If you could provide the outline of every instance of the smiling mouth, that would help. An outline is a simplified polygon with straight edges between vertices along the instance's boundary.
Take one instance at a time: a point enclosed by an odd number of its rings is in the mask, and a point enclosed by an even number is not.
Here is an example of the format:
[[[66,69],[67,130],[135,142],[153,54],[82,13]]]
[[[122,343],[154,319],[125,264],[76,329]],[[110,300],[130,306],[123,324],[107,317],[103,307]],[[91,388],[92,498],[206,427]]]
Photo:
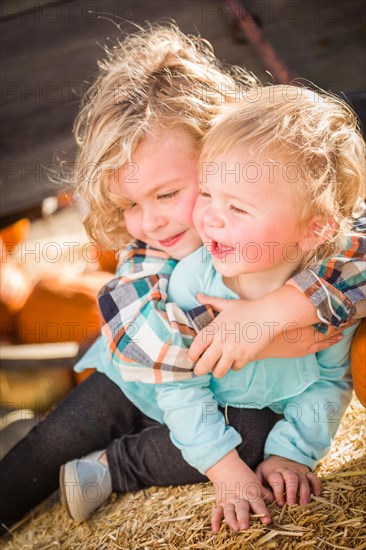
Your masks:
[[[185,231],[174,236],[164,240],[160,240],[158,241],[161,246],[165,247],[169,247],[173,246],[182,238],[185,233]]]
[[[231,253],[235,251],[235,248],[233,247],[228,246],[222,243],[218,243],[217,241],[212,241],[211,246],[211,253],[212,255],[217,257],[221,257],[227,254]]]

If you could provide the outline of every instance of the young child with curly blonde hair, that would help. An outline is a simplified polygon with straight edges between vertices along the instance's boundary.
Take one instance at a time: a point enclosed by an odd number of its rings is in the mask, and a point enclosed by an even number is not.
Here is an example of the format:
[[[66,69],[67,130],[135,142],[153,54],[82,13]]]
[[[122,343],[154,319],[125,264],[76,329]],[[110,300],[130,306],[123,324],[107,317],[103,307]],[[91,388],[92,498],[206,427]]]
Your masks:
[[[130,36],[108,52],[76,123],[75,133],[79,149],[76,177],[77,190],[84,203],[84,223],[91,237],[104,244],[124,244],[132,237],[148,244],[151,257],[179,260],[202,245],[192,223],[193,208],[198,195],[198,159],[201,141],[225,102],[233,103],[259,84],[252,75],[241,69],[224,70],[213,55],[210,45],[200,39],[185,36],[175,27],[152,27]],[[265,439],[278,418],[270,408],[218,407],[214,422],[226,444],[221,446],[212,441],[208,430],[204,452],[190,461],[163,415],[164,406],[156,408],[156,395],[168,385],[125,381],[112,362],[104,341],[100,340],[89,353],[81,366],[97,367],[99,371],[78,387],[4,458],[0,466],[3,503],[1,518],[12,522],[56,489],[59,467],[66,463],[61,480],[63,500],[75,520],[83,521],[108,498],[112,490],[123,493],[154,485],[174,485],[207,480],[207,472],[236,447],[241,459],[253,469],[262,461]],[[343,269],[327,284],[331,270],[324,271],[331,261],[327,259],[315,268],[296,275],[292,282],[251,303],[230,300],[230,318],[249,322],[251,311],[261,310],[264,324],[271,308],[277,339],[262,338],[260,342],[240,342],[236,347],[243,351],[244,363],[260,357],[299,356],[311,350],[323,349],[328,344],[290,344],[281,337],[281,331],[294,317],[300,327],[320,321],[340,326],[356,313],[363,296],[353,293],[356,277],[342,276]],[[358,256],[345,251],[345,265],[353,267],[355,275],[361,271]],[[258,508],[265,514],[261,521],[268,522],[269,516],[260,498]],[[189,375],[186,384],[201,384],[200,377]],[[139,273],[139,260],[129,264],[132,273]],[[127,265],[122,261],[116,276],[123,276]],[[84,491],[86,485],[97,488],[95,496]],[[225,321],[225,309],[216,319],[217,324]],[[180,382],[173,382],[173,391],[178,390]],[[118,313],[110,301],[110,313]],[[176,263],[172,260],[169,265],[170,273]],[[223,422],[225,413],[231,424]],[[260,483],[252,472],[256,487]],[[320,490],[315,479],[314,491]],[[134,295],[126,300],[132,304]]]
[[[356,116],[345,103],[328,94],[294,86],[269,86],[257,90],[240,101],[223,107],[222,112],[212,120],[212,128],[203,140],[201,190],[194,211],[194,224],[205,246],[183,260],[174,271],[170,280],[168,298],[187,311],[198,305],[196,295],[203,290],[222,298],[256,300],[280,287],[292,276],[344,250],[346,241],[357,249],[361,241],[365,250],[365,238],[351,233],[354,212],[360,198],[365,195],[365,143],[359,131]],[[249,364],[239,372],[229,371],[222,380],[210,380],[210,390],[219,403],[239,407],[261,408],[267,406],[284,416],[269,433],[264,448],[265,459],[255,470],[260,480],[270,486],[279,504],[284,504],[283,491],[290,493],[295,503],[297,492],[301,503],[307,502],[310,488],[316,489],[316,480],[311,471],[328,450],[351,395],[350,362],[350,346],[356,326],[343,331],[343,341],[314,355],[307,356],[301,366],[285,359],[273,363],[269,360]],[[246,488],[252,481],[252,475],[234,450],[205,472],[219,487],[237,485],[234,495],[225,500],[219,490],[213,524],[217,530],[223,516],[234,526],[248,526],[248,508],[257,509],[250,500]]]

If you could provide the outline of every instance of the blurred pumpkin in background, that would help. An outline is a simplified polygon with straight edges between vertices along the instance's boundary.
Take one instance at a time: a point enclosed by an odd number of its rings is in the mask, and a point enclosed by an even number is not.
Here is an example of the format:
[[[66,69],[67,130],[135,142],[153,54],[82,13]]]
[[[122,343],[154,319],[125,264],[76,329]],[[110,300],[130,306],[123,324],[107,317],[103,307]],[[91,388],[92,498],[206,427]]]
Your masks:
[[[28,218],[24,218],[11,225],[5,228],[0,231],[0,236],[3,242],[8,253],[13,253],[16,247],[19,243],[23,242],[28,238],[30,226],[30,222]]]
[[[63,261],[55,269],[42,271],[42,265],[33,266],[32,260],[22,264],[19,253],[21,244],[29,238],[30,221],[25,218],[0,232],[0,260],[1,264],[0,283],[1,341],[19,348],[16,344],[45,344],[74,341],[86,347],[90,346],[99,336],[99,321],[96,297],[99,290],[112,278],[117,264],[114,251],[105,250],[98,245],[88,245],[88,267],[91,262],[92,271],[75,271],[75,266]],[[65,361],[65,366],[55,367],[47,364],[47,360],[43,360],[38,366],[30,368],[25,359],[25,366],[7,367],[0,370],[0,396],[3,407],[9,414],[1,419],[10,436],[16,441],[15,425],[20,422],[13,422],[18,410],[28,409],[35,412],[40,409],[41,417],[47,409],[65,396],[75,384],[86,378],[94,369],[78,374],[70,370],[70,362]],[[65,195],[63,207],[68,207],[69,197]]]
[[[33,281],[26,269],[23,265],[16,263],[12,255],[22,239],[27,237],[29,228],[29,220],[21,220],[5,229],[0,232],[0,318],[1,322],[0,331],[0,338],[2,342],[15,343],[17,339],[16,335],[17,329],[16,318],[16,314],[22,308],[29,296],[34,285]]]
[[[73,341],[89,346],[97,339],[100,333],[98,311],[96,298],[99,291],[112,277],[110,272],[84,272],[76,275],[65,268],[54,276],[46,275],[36,285],[22,308],[17,315],[17,332],[20,343],[27,344],[62,342]],[[92,373],[95,369],[89,369],[81,373],[72,372],[75,383],[80,383]]]
[[[356,394],[361,403],[366,407],[366,319],[363,319],[353,339],[351,350],[351,366],[354,388]]]
[[[84,259],[88,261],[88,269],[97,269],[100,271],[106,271],[114,274],[116,270],[118,262],[118,252],[113,249],[108,249],[104,247],[98,243],[94,242],[89,242],[85,247],[83,255]]]
[[[117,255],[115,250],[109,250],[102,248],[98,259],[99,263],[100,270],[115,273],[117,267],[118,261]]]
[[[17,316],[19,340],[24,344],[61,342],[74,341],[91,345],[99,335],[99,319],[96,299],[98,291],[111,279],[111,274],[107,272],[85,272],[77,275],[64,268],[61,272],[45,276],[37,283]]]

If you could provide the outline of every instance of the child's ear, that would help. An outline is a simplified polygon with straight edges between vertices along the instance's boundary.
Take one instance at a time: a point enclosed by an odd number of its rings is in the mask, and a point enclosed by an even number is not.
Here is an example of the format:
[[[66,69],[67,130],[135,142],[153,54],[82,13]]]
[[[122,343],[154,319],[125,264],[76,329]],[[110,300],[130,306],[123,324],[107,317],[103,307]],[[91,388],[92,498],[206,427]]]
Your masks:
[[[318,247],[326,241],[332,238],[337,229],[337,224],[334,218],[317,216],[311,219],[305,226],[302,237],[298,244],[303,251],[309,251]]]

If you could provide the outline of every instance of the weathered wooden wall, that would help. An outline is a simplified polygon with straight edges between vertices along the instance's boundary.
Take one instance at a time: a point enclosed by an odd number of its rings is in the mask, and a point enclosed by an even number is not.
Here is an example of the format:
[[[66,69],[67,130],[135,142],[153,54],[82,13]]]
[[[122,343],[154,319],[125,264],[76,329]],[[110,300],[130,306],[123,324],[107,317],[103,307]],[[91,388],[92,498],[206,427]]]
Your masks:
[[[73,152],[72,123],[77,111],[81,94],[97,71],[96,60],[103,55],[102,44],[113,42],[119,33],[116,23],[124,30],[132,29],[126,20],[141,24],[147,20],[152,22],[167,17],[174,19],[184,32],[199,33],[214,44],[217,56],[227,62],[245,66],[263,78],[267,78],[261,58],[248,42],[242,41],[232,31],[230,16],[224,10],[221,1],[186,0],[180,1],[147,0],[143,1],[100,0],[3,0],[1,7],[2,97],[3,109],[1,133],[2,151],[2,214],[6,216],[38,204],[42,198],[59,190],[48,181],[47,170],[57,155]],[[245,5],[261,19],[264,33],[279,54],[298,75],[334,91],[352,92],[366,89],[365,24],[366,3],[362,0],[294,0],[245,1]]]

